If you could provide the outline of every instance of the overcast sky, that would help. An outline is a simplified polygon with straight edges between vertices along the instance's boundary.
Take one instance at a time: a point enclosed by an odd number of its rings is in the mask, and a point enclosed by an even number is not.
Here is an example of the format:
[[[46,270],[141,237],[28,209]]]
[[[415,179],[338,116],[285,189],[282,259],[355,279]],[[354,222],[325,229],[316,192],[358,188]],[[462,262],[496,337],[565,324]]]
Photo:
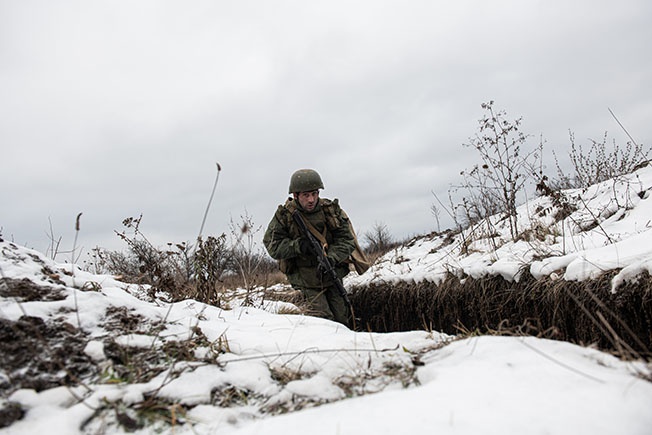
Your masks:
[[[278,204],[286,198],[290,174],[301,167],[318,169],[325,183],[324,197],[338,198],[361,234],[382,222],[397,239],[438,229],[430,208],[434,192],[445,199],[450,185],[460,181],[459,172],[477,161],[472,150],[461,145],[477,132],[482,103],[491,100],[512,118],[523,117],[523,131],[532,135],[531,146],[545,138],[549,174],[556,175],[551,151],[567,156],[571,129],[578,143],[588,144],[588,138],[601,139],[605,131],[620,144],[627,138],[607,109],[611,108],[636,141],[649,146],[652,133],[652,3],[648,0],[436,1],[386,0],[272,1],[64,1],[0,0],[0,225],[3,237],[40,250],[47,249],[50,221],[65,250],[73,247],[75,215],[83,211],[78,244],[88,250],[97,245],[113,249],[124,247],[115,235],[125,217],[143,215],[141,229],[156,244],[194,240],[198,233],[219,162],[223,168],[203,235],[229,233],[229,223],[247,212],[257,226],[266,226]]]

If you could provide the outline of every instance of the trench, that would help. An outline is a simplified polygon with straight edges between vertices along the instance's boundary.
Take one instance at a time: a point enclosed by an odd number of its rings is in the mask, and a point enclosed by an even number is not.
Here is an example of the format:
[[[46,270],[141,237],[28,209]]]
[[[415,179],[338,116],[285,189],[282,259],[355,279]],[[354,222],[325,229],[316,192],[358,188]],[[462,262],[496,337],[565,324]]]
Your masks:
[[[509,282],[498,276],[477,279],[467,278],[463,282],[452,276],[438,285],[426,282],[412,283],[375,284],[350,289],[350,298],[360,329],[378,332],[391,332],[415,330],[431,330],[452,334],[475,334],[528,335],[592,346],[615,353],[624,358],[642,358],[652,361],[652,279],[647,273],[635,282],[625,283],[612,293],[611,281],[615,273],[606,273],[597,279],[579,282],[546,279],[538,281],[531,276],[523,276],[519,282]]]

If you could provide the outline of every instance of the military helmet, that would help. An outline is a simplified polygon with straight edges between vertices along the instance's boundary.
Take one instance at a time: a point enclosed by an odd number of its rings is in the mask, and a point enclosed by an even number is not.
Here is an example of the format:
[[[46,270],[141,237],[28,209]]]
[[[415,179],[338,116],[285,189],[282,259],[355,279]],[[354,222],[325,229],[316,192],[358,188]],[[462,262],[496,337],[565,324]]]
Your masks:
[[[289,189],[289,194],[295,193],[306,192],[320,189],[324,189],[324,186],[320,176],[315,170],[309,169],[300,169],[293,173],[291,177]]]

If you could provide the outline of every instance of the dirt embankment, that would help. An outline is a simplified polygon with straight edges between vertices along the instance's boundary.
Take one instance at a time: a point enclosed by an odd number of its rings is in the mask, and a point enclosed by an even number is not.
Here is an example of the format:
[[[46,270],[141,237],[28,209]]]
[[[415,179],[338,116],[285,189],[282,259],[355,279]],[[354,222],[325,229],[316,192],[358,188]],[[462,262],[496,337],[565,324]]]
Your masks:
[[[581,282],[572,282],[561,280],[537,280],[530,276],[524,277],[517,283],[507,281],[498,276],[479,279],[468,278],[462,282],[451,276],[439,286],[426,282],[418,284],[410,283],[373,285],[354,289],[350,297],[360,324],[366,329],[382,332],[422,329],[439,331],[454,334],[465,332],[516,334],[526,334],[568,341],[586,345],[593,344],[604,350],[616,351],[625,357],[641,356],[652,359],[652,278],[648,275],[640,277],[637,283],[630,283],[620,286],[614,294],[611,290],[612,274],[607,273],[598,279]]]

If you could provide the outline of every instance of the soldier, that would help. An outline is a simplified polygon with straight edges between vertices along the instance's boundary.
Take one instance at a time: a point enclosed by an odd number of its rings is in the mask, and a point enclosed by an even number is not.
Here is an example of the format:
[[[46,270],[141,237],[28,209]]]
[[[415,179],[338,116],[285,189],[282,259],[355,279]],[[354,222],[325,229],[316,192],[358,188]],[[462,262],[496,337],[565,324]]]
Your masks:
[[[334,267],[337,276],[341,279],[349,272],[348,259],[356,247],[356,241],[347,216],[340,207],[337,199],[331,200],[319,197],[319,190],[324,188],[321,178],[316,171],[309,169],[300,169],[291,176],[289,191],[292,196],[283,205],[279,205],[264,235],[263,242],[271,257],[278,260],[281,271],[285,273],[292,287],[302,292],[308,304],[311,314],[333,320],[349,326],[350,312],[348,304],[335,288],[333,279],[319,270],[316,256],[312,251],[308,240],[292,217],[294,210],[299,211],[313,234],[320,235],[318,238],[324,247],[328,260]]]

